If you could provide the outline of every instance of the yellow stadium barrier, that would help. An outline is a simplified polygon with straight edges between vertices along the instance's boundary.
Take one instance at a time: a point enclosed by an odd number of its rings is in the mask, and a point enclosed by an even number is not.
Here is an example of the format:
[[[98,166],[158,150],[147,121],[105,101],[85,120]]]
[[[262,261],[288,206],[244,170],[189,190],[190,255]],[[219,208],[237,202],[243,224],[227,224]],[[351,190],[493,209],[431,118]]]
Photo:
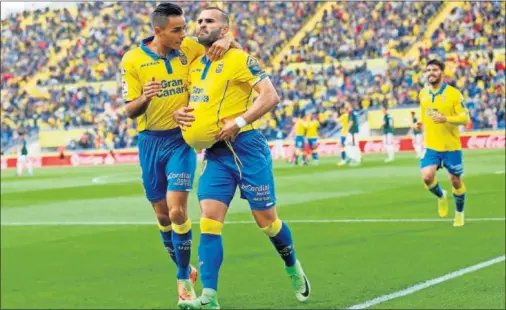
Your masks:
[[[79,140],[84,133],[89,129],[85,128],[75,128],[77,129],[61,130],[55,130],[43,131],[39,132],[39,143],[41,147],[53,147],[66,146],[72,139]]]
[[[411,108],[402,108],[390,109],[389,114],[393,117],[394,128],[409,128],[412,124],[411,113],[413,110],[416,114],[417,118],[419,118],[419,107],[413,107]],[[383,124],[383,119],[384,115],[381,110],[369,110],[368,113],[368,123],[370,129],[380,129]]]

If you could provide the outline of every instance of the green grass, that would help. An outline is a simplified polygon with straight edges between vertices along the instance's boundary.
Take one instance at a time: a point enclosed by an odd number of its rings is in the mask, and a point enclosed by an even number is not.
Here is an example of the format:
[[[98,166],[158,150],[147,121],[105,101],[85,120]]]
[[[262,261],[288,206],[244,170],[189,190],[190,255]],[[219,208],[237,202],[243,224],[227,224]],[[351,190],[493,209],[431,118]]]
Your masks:
[[[106,166],[100,167],[38,169],[33,177],[16,177],[13,170],[3,171],[1,179],[1,274],[1,308],[173,308],[178,300],[175,288],[175,268],[162,247],[153,212],[144,197],[140,181],[140,169],[136,166]],[[505,251],[505,221],[471,221],[476,219],[505,217],[505,207],[504,151],[467,151],[464,155],[466,185],[468,189],[466,208],[466,225],[461,228],[453,228],[451,221],[419,222],[324,222],[314,223],[294,222],[290,224],[297,253],[312,284],[312,296],[308,304],[299,304],[294,297],[282,263],[265,235],[253,224],[226,224],[224,230],[225,259],[220,274],[219,288],[221,308],[343,308],[367,301],[502,255]],[[384,164],[382,155],[366,156],[363,166],[357,168],[337,167],[334,158],[324,158],[318,166],[293,167],[281,161],[275,164],[276,187],[280,217],[285,220],[374,219],[437,219],[436,200],[423,188],[417,163],[412,154],[399,154],[396,163]],[[381,308],[505,308],[505,268],[503,262],[373,307]],[[236,197],[227,216],[227,221],[252,220],[247,203]],[[200,214],[194,191],[190,200],[190,216],[196,223]],[[446,172],[442,171],[437,174],[443,187],[451,192]],[[198,225],[194,225],[194,244],[198,245]],[[196,265],[196,245],[192,255],[192,263]]]

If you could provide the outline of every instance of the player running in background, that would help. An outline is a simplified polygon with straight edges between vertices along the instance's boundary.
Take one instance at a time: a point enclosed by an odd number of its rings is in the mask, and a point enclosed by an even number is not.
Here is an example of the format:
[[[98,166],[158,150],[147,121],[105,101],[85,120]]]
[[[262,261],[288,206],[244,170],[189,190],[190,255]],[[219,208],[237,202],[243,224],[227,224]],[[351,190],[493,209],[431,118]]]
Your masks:
[[[442,61],[434,59],[427,62],[426,73],[430,85],[419,92],[421,123],[416,130],[421,130],[422,124],[424,128],[424,140],[426,151],[420,162],[421,173],[427,189],[438,198],[438,212],[440,217],[446,217],[448,213],[448,201],[446,191],[442,190],[436,178],[436,171],[444,166],[447,170],[452,184],[456,210],[454,221],[456,227],[464,225],[464,210],[466,187],[461,178],[464,172],[459,127],[468,123],[469,119],[468,111],[463,104],[463,97],[460,91],[444,82],[444,72],[445,66]]]
[[[341,123],[340,143],[341,145],[341,160],[338,164],[338,166],[342,166],[346,164],[348,161],[346,154],[345,147],[346,138],[348,134],[348,121],[349,115],[350,114],[346,113],[346,109],[344,107],[340,110],[339,114],[340,114],[337,120],[338,123]]]
[[[356,166],[360,165],[361,161],[361,152],[359,146],[358,135],[359,131],[358,112],[354,109],[353,109],[351,104],[347,103],[345,106],[346,112],[348,115],[348,135],[346,136],[345,147],[346,153],[349,160],[349,166]]]
[[[142,174],[143,185],[147,199],[151,202],[157,218],[163,243],[172,259],[177,265],[177,280],[179,301],[195,298],[194,286],[197,270],[190,265],[192,239],[191,222],[187,214],[188,193],[192,189],[197,159],[195,151],[186,144],[177,123],[173,119],[173,112],[188,104],[188,82],[189,66],[192,61],[203,56],[205,52],[204,47],[194,40],[186,38],[185,29],[186,25],[182,9],[177,5],[169,3],[162,3],[155,9],[151,20],[155,36],[143,40],[140,46],[128,51],[123,57],[121,65],[122,89],[126,113],[129,118],[136,119],[139,132],[139,157]],[[214,51],[220,57],[229,47],[229,39],[225,39]]]
[[[411,111],[412,125],[412,129],[411,127],[412,135],[412,143],[416,153],[417,158],[421,158],[423,153],[422,154],[423,149],[422,140],[422,135],[420,130],[418,130],[419,125],[418,124],[419,122],[417,117],[415,111]]]
[[[393,133],[393,121],[394,121],[392,117],[389,113],[387,107],[382,107],[382,111],[384,115],[383,119],[383,123],[381,127],[383,131],[383,135],[385,148],[387,153],[387,158],[384,162],[391,162],[394,160],[395,154],[395,149]]]
[[[305,151],[305,138],[307,127],[307,122],[301,117],[302,118],[297,118],[294,120],[295,124],[294,123],[295,131],[294,145],[295,151],[295,157],[294,164],[297,165],[299,164],[299,158],[301,158],[304,165],[308,164],[307,163]]]
[[[320,123],[318,119],[318,113],[308,113],[305,118],[306,124],[306,136],[309,146],[311,150],[313,163],[318,166],[318,145],[319,133]]]
[[[283,260],[297,298],[301,301],[308,300],[310,292],[309,283],[295,254],[290,228],[278,218],[275,205],[276,203],[271,154],[265,137],[253,126],[254,122],[273,109],[279,102],[279,97],[269,78],[256,60],[243,51],[232,49],[227,52],[221,61],[215,63],[204,57],[192,64],[190,72],[191,93],[190,102],[195,120],[183,133],[186,141],[197,150],[205,148],[204,167],[198,184],[198,196],[201,208],[201,233],[198,253],[203,291],[201,297],[185,304],[189,308],[196,309],[204,308],[219,309],[217,290],[218,286],[218,275],[223,259],[223,244],[221,234],[228,209],[238,186],[243,199],[247,199],[257,224],[268,237]],[[208,47],[219,38],[225,35],[229,29],[229,20],[227,14],[218,8],[208,8],[200,13],[197,27],[199,42]],[[250,93],[254,90],[259,94],[253,103]],[[179,113],[175,113],[176,120]]]
[[[26,168],[29,176],[33,175],[32,163],[29,157],[26,139],[22,136],[21,135],[22,141],[22,145],[18,153],[17,160],[17,176],[22,176],[23,170],[25,166]]]

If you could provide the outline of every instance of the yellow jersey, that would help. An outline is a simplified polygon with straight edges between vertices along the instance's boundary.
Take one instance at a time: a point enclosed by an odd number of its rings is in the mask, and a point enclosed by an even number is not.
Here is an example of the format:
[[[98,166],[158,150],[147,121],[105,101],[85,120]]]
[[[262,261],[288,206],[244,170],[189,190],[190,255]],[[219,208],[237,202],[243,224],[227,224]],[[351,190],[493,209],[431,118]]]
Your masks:
[[[153,36],[143,40],[140,46],[129,51],[123,56],[121,64],[122,86],[122,93],[124,102],[129,102],[135,100],[142,94],[143,86],[154,78],[155,80],[161,82],[162,89],[151,101],[144,114],[137,117],[137,127],[139,132],[144,130],[159,131],[172,129],[178,127],[177,123],[173,119],[173,114],[178,108],[188,105],[188,83],[189,69],[191,62],[205,54],[205,48],[194,40],[190,38],[184,39],[180,50],[171,52],[167,58],[163,58],[153,52],[147,47],[152,42]]]
[[[295,124],[295,135],[298,136],[305,136],[307,128],[307,123],[302,119],[298,119]]]
[[[306,137],[309,138],[318,138],[319,136],[319,130],[320,124],[318,120],[311,120],[307,122],[307,126]]]
[[[189,107],[195,108],[193,112],[195,119],[191,126],[183,130],[183,137],[188,145],[197,150],[209,148],[216,142],[215,137],[220,131],[226,120],[232,121],[246,112],[253,102],[252,94],[254,86],[268,76],[256,60],[245,52],[239,49],[229,49],[220,60],[212,62],[204,56],[192,63],[190,69],[190,94]],[[249,124],[241,129],[242,132],[254,129],[254,124]]]
[[[436,124],[431,118],[432,114],[436,112],[448,117],[457,116],[468,112],[463,103],[463,96],[457,89],[445,83],[437,92],[433,92],[430,87],[426,87],[419,92],[421,122],[425,129],[424,137],[425,147],[437,151],[450,151],[461,150],[461,143],[458,125],[450,124],[452,123]]]
[[[339,122],[341,123],[342,127],[341,131],[341,135],[345,136],[348,135],[348,126],[349,114],[347,113],[342,113],[340,117],[339,118]]]

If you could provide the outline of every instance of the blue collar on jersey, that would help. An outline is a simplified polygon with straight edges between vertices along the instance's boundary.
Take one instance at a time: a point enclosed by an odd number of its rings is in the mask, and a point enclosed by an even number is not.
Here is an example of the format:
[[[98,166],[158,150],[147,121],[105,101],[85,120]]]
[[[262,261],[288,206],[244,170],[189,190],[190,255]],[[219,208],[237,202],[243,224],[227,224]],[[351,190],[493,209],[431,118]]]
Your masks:
[[[182,54],[181,52],[177,50],[173,50],[169,53],[167,57],[162,57],[155,53],[150,49],[148,48],[146,44],[153,41],[154,37],[155,36],[151,36],[141,41],[140,48],[149,56],[155,61],[159,60],[160,59],[164,60],[164,61],[167,71],[168,74],[172,74],[173,72],[170,62],[173,58],[183,55]]]
[[[434,103],[436,96],[441,95],[444,91],[446,88],[447,84],[445,83],[443,83],[440,89],[435,93],[432,92],[432,90],[429,90],[430,95],[432,95],[432,103]]]

